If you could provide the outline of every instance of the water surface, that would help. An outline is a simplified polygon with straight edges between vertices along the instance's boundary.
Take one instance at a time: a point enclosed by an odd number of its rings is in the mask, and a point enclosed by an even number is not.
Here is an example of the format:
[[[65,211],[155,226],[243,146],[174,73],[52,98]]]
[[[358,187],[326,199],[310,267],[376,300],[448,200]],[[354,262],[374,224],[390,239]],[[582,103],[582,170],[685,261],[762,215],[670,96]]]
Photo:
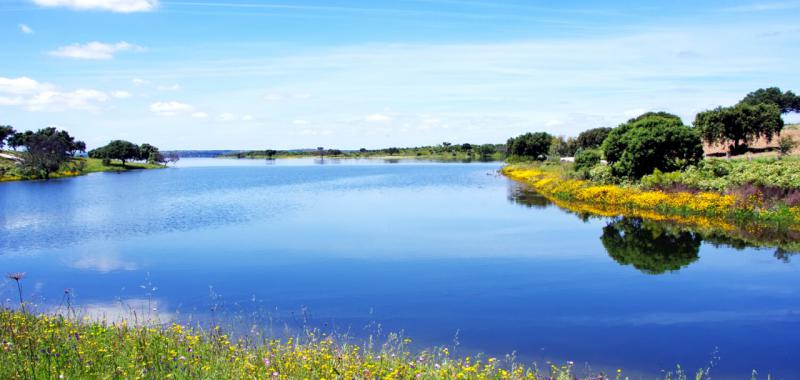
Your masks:
[[[268,161],[185,159],[178,168],[120,173],[100,173],[72,179],[0,184],[0,272],[26,271],[25,294],[44,309],[59,307],[67,287],[84,313],[112,316],[130,308],[146,310],[164,320],[240,320],[276,335],[310,326],[357,337],[403,330],[419,347],[457,344],[456,353],[516,354],[523,361],[571,361],[597,369],[626,370],[651,376],[679,364],[694,371],[719,355],[715,378],[748,377],[752,369],[781,378],[800,378],[800,266],[798,258],[767,248],[735,248],[687,230],[636,219],[583,219],[558,208],[496,173],[501,163],[464,163],[284,160]],[[0,283],[0,295],[7,306],[15,305],[11,282]]]

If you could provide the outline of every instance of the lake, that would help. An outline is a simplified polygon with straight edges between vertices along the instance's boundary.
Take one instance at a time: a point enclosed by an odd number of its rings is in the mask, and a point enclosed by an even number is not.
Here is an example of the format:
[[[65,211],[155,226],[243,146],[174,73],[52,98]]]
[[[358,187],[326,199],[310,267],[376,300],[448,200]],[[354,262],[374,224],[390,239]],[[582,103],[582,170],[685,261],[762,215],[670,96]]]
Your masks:
[[[41,310],[65,310],[64,289],[70,289],[71,304],[87,315],[112,318],[135,309],[140,318],[247,326],[281,337],[309,326],[356,339],[402,331],[419,348],[445,344],[461,356],[481,352],[495,356],[513,353],[523,362],[574,361],[577,367],[624,371],[652,377],[679,364],[692,372],[714,361],[714,378],[748,378],[753,369],[776,378],[800,378],[800,257],[772,248],[751,248],[709,239],[673,226],[633,219],[582,218],[557,207],[497,173],[502,163],[450,163],[367,160],[241,160],[183,159],[176,168],[120,173],[101,173],[70,179],[0,184],[0,272],[28,272],[23,281],[25,296]],[[0,292],[4,306],[16,307],[16,289],[10,280],[1,281]]]

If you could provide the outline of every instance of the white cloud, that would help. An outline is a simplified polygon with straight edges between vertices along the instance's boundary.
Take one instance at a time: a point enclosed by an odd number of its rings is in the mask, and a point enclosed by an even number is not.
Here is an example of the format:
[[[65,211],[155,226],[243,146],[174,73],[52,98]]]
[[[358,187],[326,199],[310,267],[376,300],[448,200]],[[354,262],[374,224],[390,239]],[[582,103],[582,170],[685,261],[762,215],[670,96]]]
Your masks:
[[[219,115],[219,119],[222,121],[229,121],[233,120],[235,116],[231,113],[227,113],[227,112]]]
[[[192,113],[191,115],[193,118],[202,119],[208,118],[209,115],[205,112],[194,112],[196,113]]]
[[[386,122],[391,121],[391,117],[381,114],[371,114],[373,115],[369,115],[364,119],[368,122]]]
[[[122,99],[130,98],[132,95],[132,94],[126,91],[125,91],[117,90],[119,91],[114,91],[110,94],[113,98]]]
[[[27,108],[32,111],[60,111],[68,109],[97,110],[97,103],[101,103],[109,100],[109,95],[101,91],[89,89],[76,89],[78,90],[67,92],[51,91],[47,91],[36,94],[26,102]]]
[[[0,77],[0,92],[14,94],[29,94],[50,89],[54,87],[49,84],[39,82],[28,77],[10,78]]]
[[[147,12],[158,8],[159,0],[33,0],[34,3],[43,7],[64,7],[79,10],[98,10],[115,12],[120,13]]]
[[[168,102],[157,102],[150,104],[149,110],[160,116],[175,116],[182,113],[191,111],[194,109],[191,105],[174,101]]]
[[[28,25],[24,24],[19,24],[20,32],[24,34],[33,34],[34,32]]]
[[[0,105],[9,106],[20,106],[32,111],[62,111],[67,109],[94,110],[98,109],[98,104],[106,101],[112,96],[102,91],[91,89],[79,89],[72,91],[60,91],[53,84],[42,83],[28,77],[10,78],[0,77]]]
[[[292,121],[292,123],[295,125],[307,125],[308,123],[308,121],[301,119],[297,119]]]
[[[157,88],[157,90],[162,91],[176,91],[181,89],[181,86],[178,84],[173,84],[171,85],[159,85]]]
[[[253,120],[253,116],[251,115],[245,115],[242,117],[242,121],[249,121]]]
[[[151,83],[152,82],[139,78],[135,78],[131,80],[133,84],[139,86]]]
[[[551,119],[553,120],[549,120],[543,124],[547,127],[553,127],[561,125],[565,124],[564,123],[563,121],[555,119]]]
[[[99,60],[112,59],[116,53],[127,51],[144,51],[142,47],[128,43],[123,41],[112,44],[108,44],[94,41],[86,44],[73,44],[66,46],[60,47],[55,50],[49,52],[50,55],[60,57],[76,59],[82,59]]]

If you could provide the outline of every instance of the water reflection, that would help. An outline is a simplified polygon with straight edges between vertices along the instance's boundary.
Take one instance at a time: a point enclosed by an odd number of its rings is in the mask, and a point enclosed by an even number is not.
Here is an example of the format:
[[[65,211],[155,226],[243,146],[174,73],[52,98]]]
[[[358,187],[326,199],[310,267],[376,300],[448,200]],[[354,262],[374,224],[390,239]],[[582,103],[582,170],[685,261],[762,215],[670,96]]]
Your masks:
[[[576,216],[582,220],[599,219],[607,220],[600,239],[609,256],[622,265],[631,265],[642,272],[650,274],[659,274],[679,270],[697,261],[700,246],[704,241],[716,247],[725,247],[741,250],[752,248],[761,248],[774,249],[773,256],[784,262],[788,262],[792,256],[800,253],[800,232],[786,229],[768,229],[745,225],[736,226],[730,230],[725,230],[687,225],[674,221],[656,221],[643,218],[620,215],[612,217],[571,210],[566,203],[557,205],[546,197],[521,184],[512,182],[508,190],[508,201],[527,207],[540,209],[551,207],[558,207]]]
[[[696,233],[676,228],[669,228],[652,221],[648,221],[638,218],[627,218],[623,217],[606,225],[603,229],[603,233],[600,239],[607,252],[614,260],[623,265],[631,265],[642,272],[650,274],[660,274],[670,271],[675,271],[687,266],[697,260],[702,238]]]

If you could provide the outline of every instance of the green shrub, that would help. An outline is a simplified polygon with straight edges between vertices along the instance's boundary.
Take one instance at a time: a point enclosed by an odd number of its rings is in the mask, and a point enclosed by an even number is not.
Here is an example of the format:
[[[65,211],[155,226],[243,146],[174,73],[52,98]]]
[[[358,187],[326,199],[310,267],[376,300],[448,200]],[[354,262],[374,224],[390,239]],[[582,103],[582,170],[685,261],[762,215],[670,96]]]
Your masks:
[[[601,156],[599,151],[595,150],[578,150],[574,158],[575,165],[574,167],[575,171],[582,172],[586,172],[593,167],[601,162]]]
[[[591,168],[588,172],[588,176],[591,181],[601,184],[614,184],[618,182],[616,177],[613,176],[612,169],[607,165],[603,164],[599,164]]]

